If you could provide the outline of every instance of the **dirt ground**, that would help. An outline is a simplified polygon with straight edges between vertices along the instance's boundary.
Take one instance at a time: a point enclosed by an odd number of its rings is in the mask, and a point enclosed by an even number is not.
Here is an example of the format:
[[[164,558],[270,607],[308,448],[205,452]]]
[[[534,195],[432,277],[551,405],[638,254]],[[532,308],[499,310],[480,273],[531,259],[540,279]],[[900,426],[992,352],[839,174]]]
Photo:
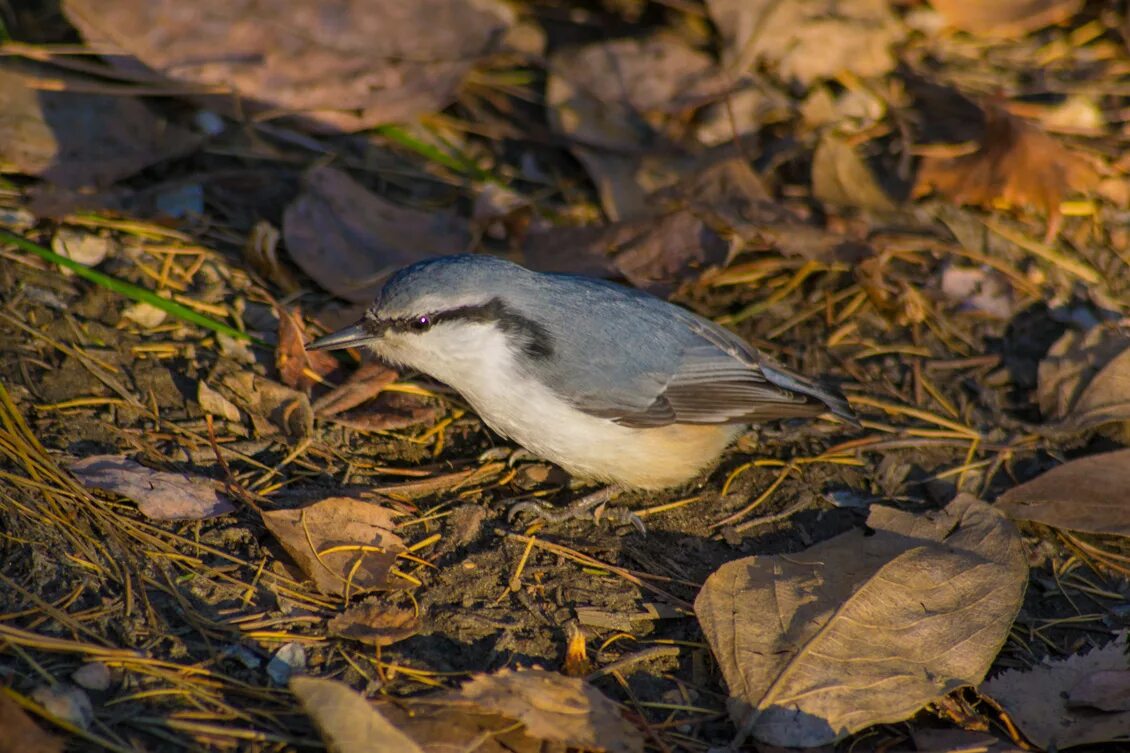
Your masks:
[[[85,664],[104,664],[112,680],[87,690],[93,723],[68,730],[68,751],[307,750],[324,744],[268,664],[281,648],[301,646],[305,672],[334,679],[407,710],[420,695],[502,667],[565,667],[570,635],[584,635],[592,681],[647,728],[649,749],[707,751],[733,739],[725,687],[690,607],[702,582],[721,565],[744,555],[793,553],[864,523],[868,505],[879,502],[916,510],[935,509],[965,491],[987,501],[1063,461],[1122,447],[1117,434],[1043,430],[1036,398],[1039,365],[1058,338],[1084,321],[1114,323],[1126,315],[1130,278],[1122,256],[1096,255],[1126,212],[1105,205],[1100,216],[1065,218],[1063,232],[1104,277],[1092,287],[1023,247],[985,240],[1016,289],[1007,317],[990,317],[941,294],[942,276],[967,249],[946,228],[981,227],[978,210],[922,204],[883,216],[820,209],[805,191],[782,192],[781,200],[820,231],[873,244],[883,264],[831,258],[810,261],[769,248],[741,247],[728,264],[697,267],[673,285],[672,299],[728,325],[779,360],[839,384],[861,413],[861,430],[828,419],[777,422],[752,428],[706,476],[685,489],[622,498],[646,521],[647,534],[601,520],[529,528],[506,520],[508,503],[533,496],[562,503],[584,492],[563,474],[492,435],[453,392],[421,375],[404,372],[370,404],[389,428],[366,429],[318,416],[307,425],[278,404],[239,393],[249,374],[277,384],[278,311],[301,306],[312,333],[350,316],[343,305],[285,260],[277,266],[299,282],[290,290],[248,258],[244,243],[259,219],[278,225],[314,155],[270,163],[215,150],[139,174],[128,187],[137,197],[151,185],[200,179],[207,216],[179,223],[136,219],[119,206],[22,221],[35,180],[14,176],[0,195],[1,224],[48,248],[60,229],[109,249],[98,271],[165,295],[265,340],[254,345],[172,317],[149,324],[130,317],[134,301],[11,246],[0,243],[0,683],[21,690],[56,688]],[[259,509],[288,509],[333,496],[355,497],[390,507],[411,554],[402,586],[373,596],[375,604],[419,611],[419,625],[406,636],[378,648],[335,635],[328,625],[344,604],[315,590],[263,523]],[[1023,526],[1032,571],[1025,602],[993,671],[1034,666],[1043,658],[1069,655],[1130,627],[1125,542],[1091,536],[1085,549],[1049,528]],[[148,520],[129,499],[80,488],[65,471],[70,462],[98,454],[125,454],[147,467],[208,477],[235,499],[235,512],[199,522]],[[905,724],[878,727],[840,743],[842,750],[896,750],[918,729],[984,725],[1003,730],[999,715],[967,690]],[[811,150],[788,153],[787,134],[777,133],[761,154],[786,186],[806,185]],[[558,210],[579,192],[594,201],[578,162],[533,136],[527,144],[565,176]],[[409,198],[424,208],[445,199],[467,212],[468,196],[438,180]],[[308,389],[313,402],[347,379],[359,363],[349,354]],[[200,405],[202,382],[239,406],[236,417],[213,416]],[[995,222],[1027,237],[1041,236],[1042,218],[998,213]],[[404,186],[365,169],[359,177],[371,189],[404,201]],[[435,168],[391,149],[395,165],[434,177]],[[475,250],[525,258],[506,243],[486,239]],[[498,140],[498,158],[518,162],[516,147]]]

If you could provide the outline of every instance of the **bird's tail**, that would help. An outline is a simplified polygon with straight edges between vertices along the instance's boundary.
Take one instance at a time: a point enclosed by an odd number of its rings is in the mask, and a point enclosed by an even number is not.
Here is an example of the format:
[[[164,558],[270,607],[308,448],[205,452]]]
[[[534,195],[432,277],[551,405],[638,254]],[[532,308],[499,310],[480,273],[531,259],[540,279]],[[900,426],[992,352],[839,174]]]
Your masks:
[[[857,428],[862,428],[854,411],[841,392],[833,386],[821,383],[786,368],[762,355],[759,362],[760,369],[768,381],[781,388],[804,395],[824,404],[832,414]]]

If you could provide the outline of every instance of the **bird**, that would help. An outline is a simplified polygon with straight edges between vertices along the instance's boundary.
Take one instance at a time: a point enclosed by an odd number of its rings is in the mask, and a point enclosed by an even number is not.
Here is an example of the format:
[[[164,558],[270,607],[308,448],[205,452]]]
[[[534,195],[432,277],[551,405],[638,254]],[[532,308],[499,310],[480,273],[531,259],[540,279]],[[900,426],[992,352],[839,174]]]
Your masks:
[[[578,478],[608,485],[559,510],[540,501],[514,504],[509,515],[530,512],[549,523],[602,511],[605,504],[624,490],[664,490],[682,486],[712,467],[749,425],[779,419],[829,414],[858,427],[853,409],[839,390],[776,363],[731,331],[691,311],[634,288],[579,275],[537,272],[501,258],[477,253],[428,258],[393,272],[359,322],[310,342],[307,350],[331,350],[364,346],[386,363],[424,373],[456,390],[490,429]],[[626,517],[642,529],[637,517]]]

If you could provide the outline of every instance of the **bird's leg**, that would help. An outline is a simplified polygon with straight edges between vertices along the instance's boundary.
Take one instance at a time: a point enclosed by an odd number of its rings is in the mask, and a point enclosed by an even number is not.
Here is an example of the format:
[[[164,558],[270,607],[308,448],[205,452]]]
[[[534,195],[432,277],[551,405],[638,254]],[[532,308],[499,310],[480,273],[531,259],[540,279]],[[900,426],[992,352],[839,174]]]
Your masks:
[[[602,506],[610,501],[623,491],[620,487],[612,485],[584,496],[559,509],[543,501],[526,501],[515,504],[510,507],[507,514],[507,520],[512,522],[518,514],[529,512],[537,519],[549,523],[559,523],[583,517],[595,510],[594,517],[599,520]],[[631,523],[643,534],[645,529],[641,519],[629,510],[625,509],[609,515],[610,519]]]

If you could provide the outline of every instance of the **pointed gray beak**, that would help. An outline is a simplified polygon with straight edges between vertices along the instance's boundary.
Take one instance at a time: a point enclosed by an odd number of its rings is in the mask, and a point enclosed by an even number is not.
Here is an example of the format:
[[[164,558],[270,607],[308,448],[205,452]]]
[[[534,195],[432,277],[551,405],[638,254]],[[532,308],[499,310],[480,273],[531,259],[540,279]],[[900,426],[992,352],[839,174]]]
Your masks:
[[[364,327],[362,323],[358,323],[342,329],[317,339],[305,346],[305,350],[309,351],[316,350],[334,350],[360,346],[374,338]]]

